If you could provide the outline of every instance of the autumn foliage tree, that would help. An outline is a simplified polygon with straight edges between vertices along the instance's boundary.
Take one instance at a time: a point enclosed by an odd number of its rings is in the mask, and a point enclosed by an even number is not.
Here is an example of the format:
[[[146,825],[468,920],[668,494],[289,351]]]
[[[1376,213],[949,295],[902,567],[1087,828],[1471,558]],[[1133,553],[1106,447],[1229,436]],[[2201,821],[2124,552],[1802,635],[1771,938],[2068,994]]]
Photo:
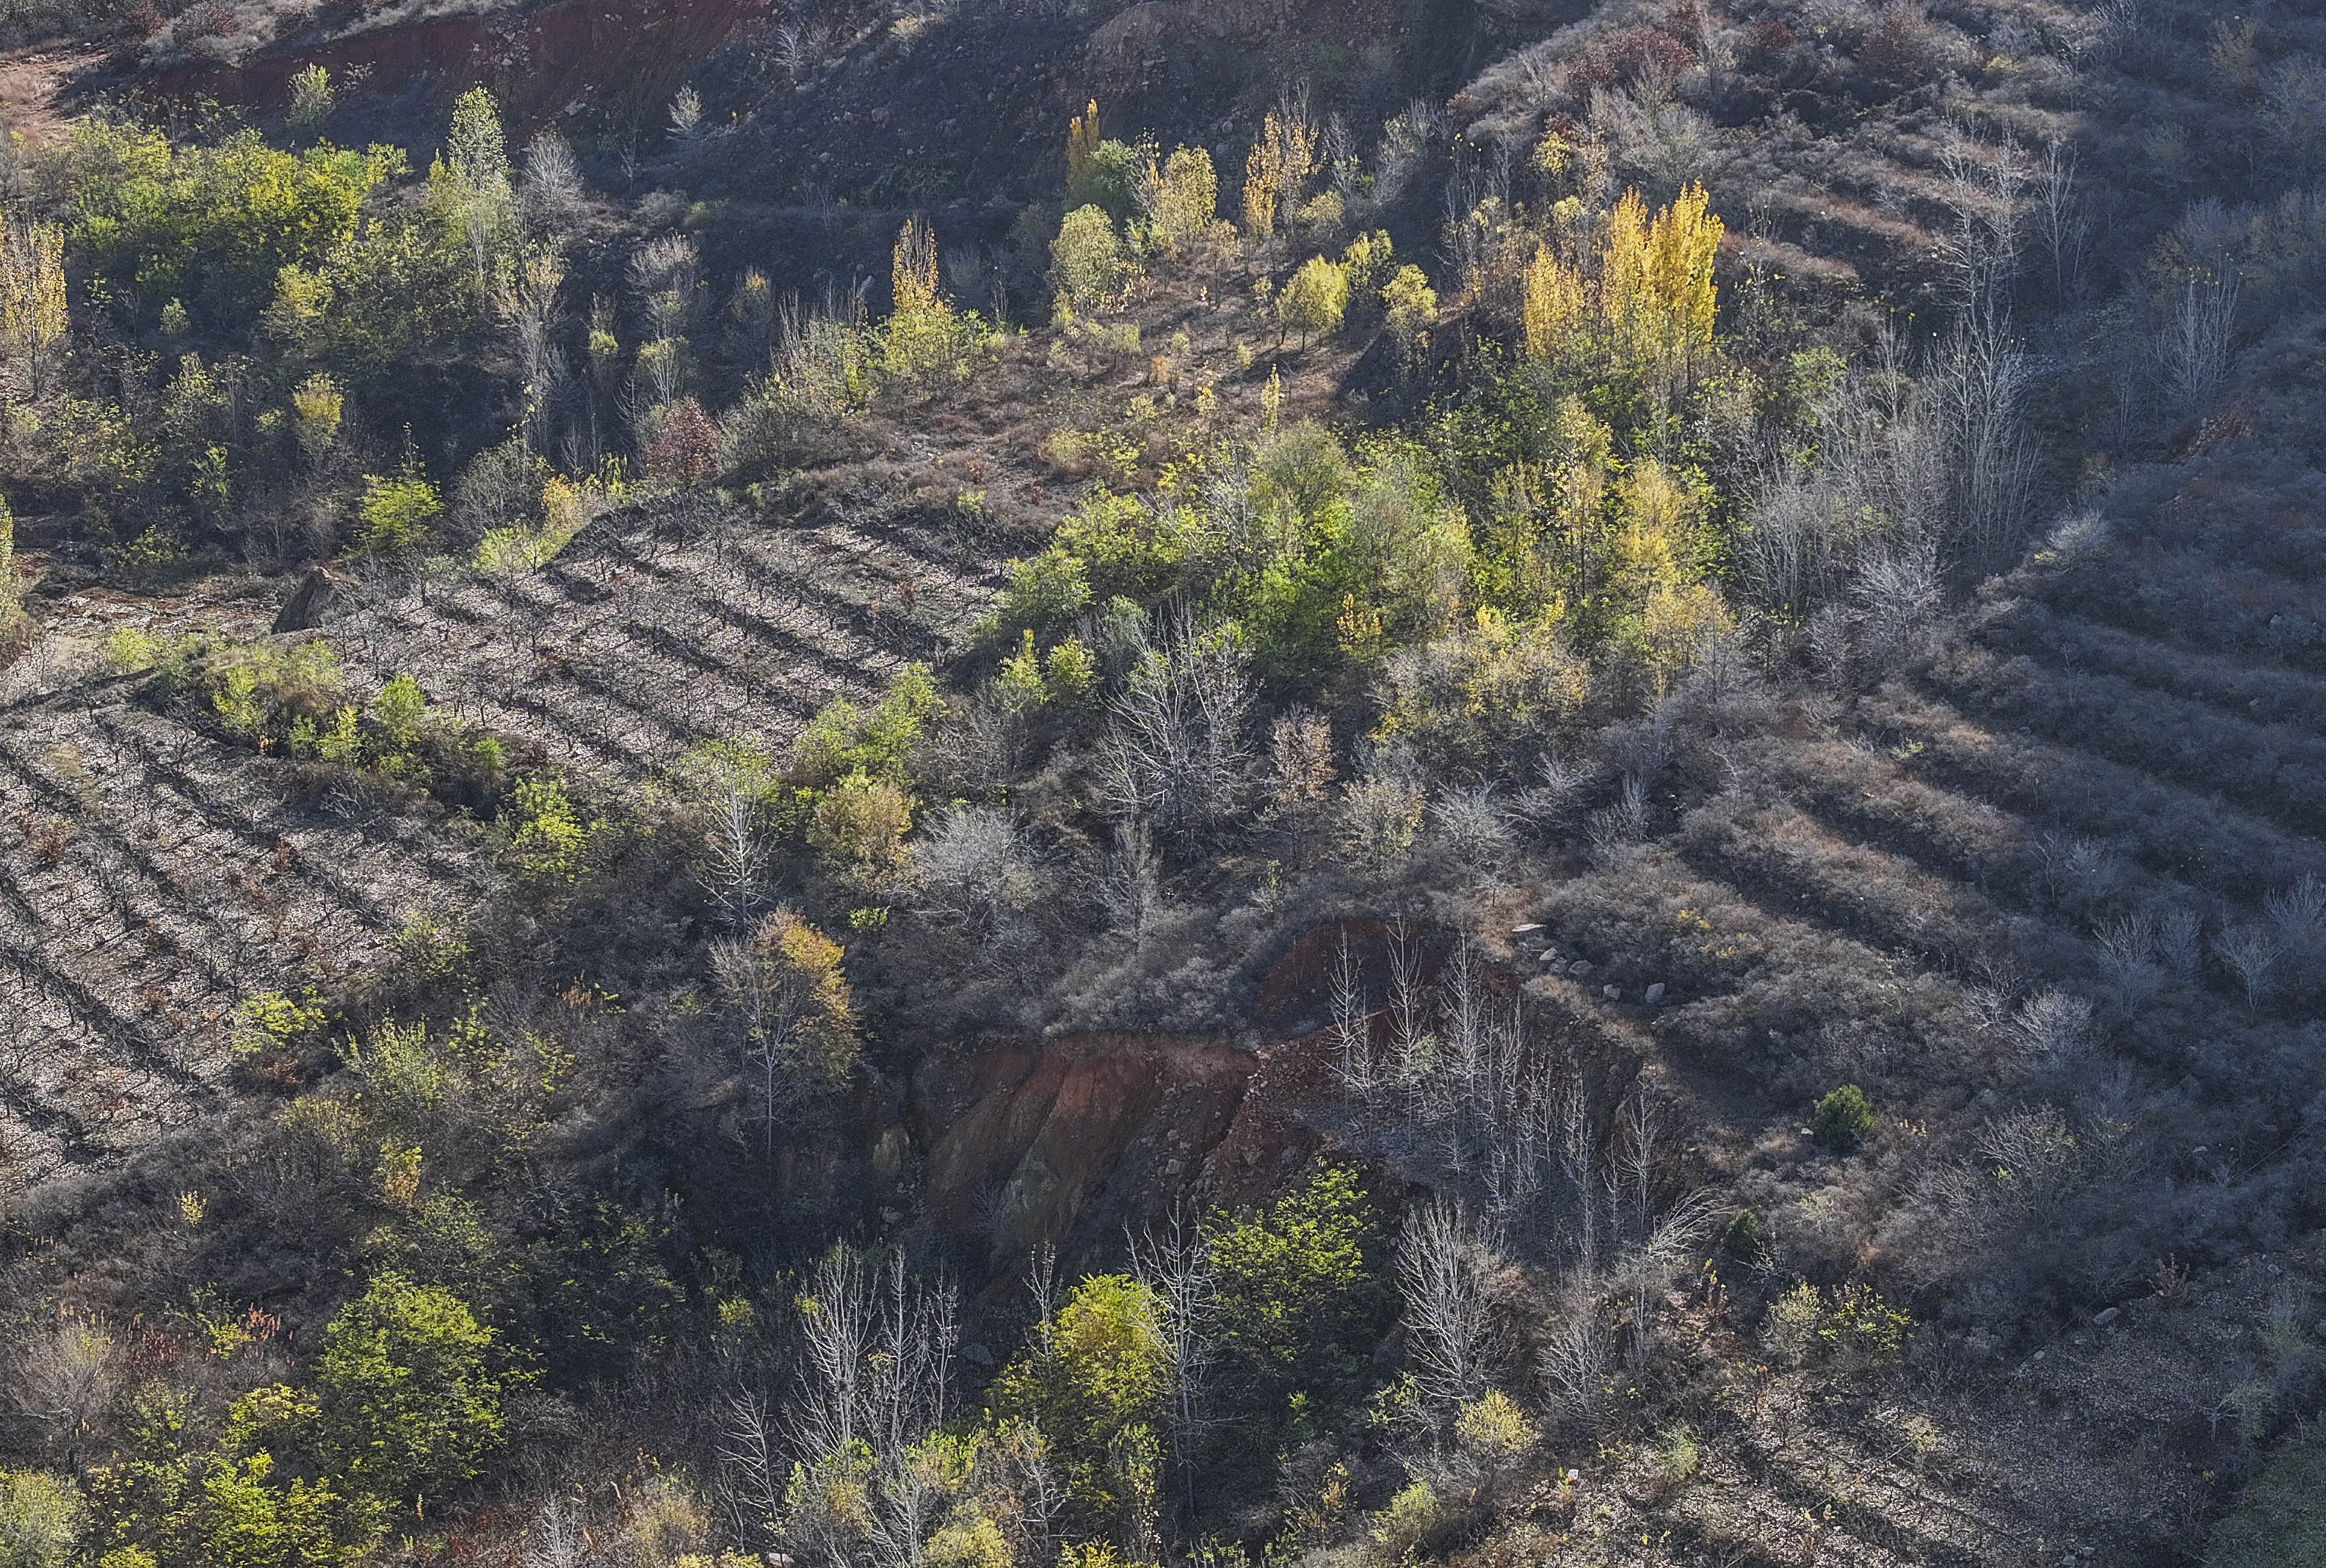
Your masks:
[[[779,1128],[846,1084],[857,1067],[862,1047],[852,997],[842,967],[842,951],[837,942],[791,911],[776,911],[761,919],[747,941],[724,946],[714,954],[722,991],[742,1024],[742,1059],[748,1075],[751,1118],[760,1124],[765,1152],[772,1155]]]
[[[41,395],[62,351],[69,325],[63,263],[64,234],[57,225],[18,221],[12,217],[0,225],[0,357],[15,367],[21,393],[33,398]]]
[[[1257,240],[1275,234],[1279,215],[1295,205],[1316,167],[1318,139],[1317,129],[1297,109],[1266,114],[1261,133],[1248,154],[1242,201],[1248,233]]]
[[[1726,229],[1700,185],[1690,184],[1670,206],[1651,214],[1636,191],[1626,192],[1611,215],[1605,245],[1589,267],[1558,255],[1549,244],[1540,244],[1523,278],[1522,333],[1527,354],[1538,361],[1554,360],[1580,346],[1585,334],[1620,367],[1651,382],[1669,383],[1686,377],[1711,350],[1717,302],[1713,261]]]

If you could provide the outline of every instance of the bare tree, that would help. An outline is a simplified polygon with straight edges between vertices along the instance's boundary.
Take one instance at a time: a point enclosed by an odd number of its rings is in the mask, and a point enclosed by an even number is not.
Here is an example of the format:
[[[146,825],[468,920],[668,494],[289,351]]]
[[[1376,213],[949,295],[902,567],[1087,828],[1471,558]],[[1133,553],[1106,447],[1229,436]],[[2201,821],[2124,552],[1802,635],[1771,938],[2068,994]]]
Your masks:
[[[982,944],[1001,939],[1038,898],[1045,886],[1040,861],[1012,814],[1001,807],[964,803],[944,813],[914,851],[911,884],[917,913]]]
[[[2017,267],[2021,237],[2021,193],[2025,177],[2015,145],[1989,146],[1959,136],[1940,157],[1950,222],[1937,235],[1936,255],[1949,277],[1957,307],[1967,316],[1993,317],[2005,306],[2010,281]]]
[[[2034,450],[2025,431],[2024,404],[2032,376],[2026,360],[1998,312],[1981,310],[1965,313],[1925,378],[1931,404],[1946,436],[1952,521],[1957,541],[1974,561],[1998,561],[2017,545],[2023,534],[2034,469]]]
[[[1135,947],[1143,947],[1148,933],[1163,909],[1164,900],[1158,858],[1144,824],[1134,819],[1117,825],[1115,845],[1106,855],[1100,869],[1095,893],[1112,930],[1130,935]]]
[[[1401,916],[1391,925],[1389,946],[1390,983],[1388,1006],[1391,1025],[1391,1067],[1395,1083],[1409,1091],[1419,1086],[1430,1072],[1435,1054],[1435,1040],[1429,1029],[1428,997],[1421,977],[1419,955],[1406,921]]]
[[[524,173],[517,194],[519,212],[532,237],[562,246],[579,227],[588,201],[581,168],[569,144],[556,131],[544,131],[527,144]]]
[[[1372,1018],[1361,971],[1355,962],[1346,933],[1343,933],[1335,973],[1331,1006],[1335,1062],[1344,1089],[1360,1104],[1369,1099],[1379,1087],[1373,1054]]]
[[[1430,804],[1429,818],[1433,840],[1458,865],[1473,886],[1487,884],[1509,863],[1516,849],[1515,836],[1507,813],[1497,803],[1492,781],[1464,786],[1449,786],[1439,791]]]
[[[2177,412],[2188,416],[2203,415],[2219,397],[2228,369],[2230,343],[2240,283],[2235,269],[2225,267],[2219,271],[2189,277],[2174,306],[2161,348],[2161,357]]]
[[[703,847],[695,872],[704,890],[732,928],[748,923],[758,904],[770,850],[755,799],[735,779],[729,779],[717,785],[703,807]]]
[[[892,1250],[877,1266],[863,1255],[838,1245],[818,1260],[799,1301],[799,1327],[803,1355],[793,1398],[786,1408],[786,1434],[796,1461],[808,1468],[843,1461],[861,1444],[871,1459],[870,1508],[861,1519],[789,1513],[786,1527],[800,1544],[837,1563],[857,1559],[845,1536],[859,1527],[877,1560],[892,1564],[916,1563],[940,1495],[932,1469],[919,1447],[949,1416],[952,1359],[958,1343],[954,1292],[945,1280],[926,1285],[910,1276],[902,1250]]]
[[[1719,1212],[1718,1197],[1709,1189],[1695,1189],[1667,1206],[1659,1203],[1657,1186],[1662,1164],[1660,1155],[1663,1119],[1642,1087],[1635,1086],[1620,1111],[1612,1204],[1627,1246],[1624,1264],[1631,1297],[1633,1333],[1631,1350],[1634,1365],[1643,1360],[1651,1339],[1652,1297],[1676,1263],[1708,1232]]]
[[[1122,693],[1111,703],[1111,721],[1100,754],[1096,782],[1100,798],[1117,817],[1145,821],[1167,835],[1185,836],[1204,830],[1224,820],[1240,803],[1251,779],[1252,758],[1247,734],[1254,693],[1241,641],[1223,628],[1200,630],[1183,619],[1160,649],[1149,653],[1133,669]]]
[[[2119,1005],[2128,1009],[2137,1007],[2154,995],[2163,978],[2152,958],[2158,938],[2155,920],[2145,911],[2129,911],[2105,921],[2096,929],[2094,940]]]
[[[1194,1457],[1197,1443],[1209,1425],[1204,1409],[1209,1375],[1215,1355],[1213,1320],[1217,1297],[1209,1240],[1181,1208],[1175,1207],[1168,1230],[1129,1238],[1133,1275],[1153,1293],[1158,1309],[1156,1327],[1171,1369],[1172,1403],[1169,1419],[1174,1461],[1181,1477],[1186,1517],[1192,1520],[1197,1508]]]
[[[2090,1001],[2053,988],[2048,988],[2025,999],[2014,1013],[2009,1027],[2030,1061],[2041,1064],[2056,1063],[2070,1056],[2082,1045],[2090,1030],[2093,1009]]]
[[[582,1568],[590,1560],[590,1543],[581,1511],[572,1499],[554,1495],[544,1502],[526,1537],[524,1561],[527,1568]]]
[[[2214,951],[2239,981],[2250,1007],[2256,1009],[2275,988],[2278,963],[2284,951],[2284,939],[2277,931],[2249,923],[2228,928],[2215,937]]]
[[[2159,923],[2155,948],[2166,970],[2178,984],[2192,984],[2198,978],[2202,950],[2200,917],[2194,911],[2177,907],[2167,912]]]
[[[1397,1268],[1415,1378],[1439,1429],[1465,1404],[1483,1395],[1488,1385],[1492,1332],[1489,1282],[1498,1264],[1493,1249],[1460,1203],[1439,1194],[1415,1210],[1409,1218],[1400,1242]]]
[[[2054,299],[2064,305],[2080,298],[2084,291],[2090,227],[2078,185],[2079,154],[2074,144],[2055,139],[2046,144],[2044,163],[2034,174],[2033,217],[2037,233],[2052,268]]]
[[[1613,1341],[1595,1301],[1587,1294],[1577,1296],[1540,1339],[1537,1355],[1537,1370],[1553,1410],[1562,1417],[1586,1427],[1596,1415],[1606,1395],[1614,1358]]]
[[[748,1549],[773,1539],[782,1524],[786,1477],[766,1401],[749,1391],[731,1395],[719,1440],[716,1496],[739,1542]]]

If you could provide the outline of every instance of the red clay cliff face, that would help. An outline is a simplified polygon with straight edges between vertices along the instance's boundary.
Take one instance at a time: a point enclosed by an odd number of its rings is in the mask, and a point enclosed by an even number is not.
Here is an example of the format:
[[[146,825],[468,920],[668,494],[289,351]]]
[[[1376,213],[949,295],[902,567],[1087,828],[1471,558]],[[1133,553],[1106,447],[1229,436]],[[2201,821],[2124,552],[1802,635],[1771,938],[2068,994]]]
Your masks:
[[[954,1236],[986,1236],[993,1265],[1006,1268],[1043,1241],[1058,1246],[1070,1264],[1081,1254],[1117,1250],[1123,1229],[1166,1222],[1175,1205],[1237,1207],[1269,1201],[1297,1177],[1326,1140],[1317,1128],[1335,1095],[1330,1040],[1315,1027],[1345,929],[1360,966],[1382,963],[1386,931],[1375,921],[1319,928],[1292,945],[1261,988],[1254,1016],[1264,1031],[1284,1036],[1255,1051],[1216,1038],[1111,1035],[982,1042],[929,1054],[914,1076],[907,1116],[916,1144],[925,1151],[923,1197],[938,1227]]]
[[[1092,1035],[1044,1043],[1003,1043],[931,1054],[914,1077],[909,1114],[917,1140],[926,1151],[924,1194],[938,1226],[954,1235],[987,1233],[997,1263],[1047,1240],[1070,1248],[1099,1230],[1158,1220],[1193,1183],[1205,1158],[1235,1119],[1257,1060],[1254,1054],[1216,1040]]]

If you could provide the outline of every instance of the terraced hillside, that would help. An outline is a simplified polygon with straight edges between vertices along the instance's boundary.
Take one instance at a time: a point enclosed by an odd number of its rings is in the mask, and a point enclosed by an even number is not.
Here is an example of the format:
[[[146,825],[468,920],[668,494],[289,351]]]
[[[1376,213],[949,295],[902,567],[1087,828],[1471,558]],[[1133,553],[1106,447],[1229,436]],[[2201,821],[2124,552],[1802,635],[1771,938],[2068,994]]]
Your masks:
[[[291,786],[283,766],[149,709],[102,663],[103,636],[119,626],[264,636],[284,589],[260,583],[235,614],[209,600],[154,606],[122,596],[69,596],[34,648],[8,672],[0,755],[10,812],[0,840],[0,951],[5,958],[4,1137],[9,1180],[20,1188],[70,1164],[115,1158],[220,1102],[238,1002],[264,990],[344,984],[377,959],[406,919],[462,907],[488,875],[490,852],[474,826],[353,784],[314,799]],[[619,512],[544,571],[508,580],[475,579],[369,603],[360,588],[324,629],[360,686],[416,672],[433,700],[498,733],[534,739],[563,765],[621,789],[703,738],[749,735],[780,749],[806,716],[833,697],[876,691],[902,662],[939,654],[989,594],[995,556],[962,526],[747,528],[732,512],[683,505]]]
[[[250,604],[222,618],[215,602],[154,604],[120,597],[74,595],[42,641],[0,679],[0,794],[8,802],[0,838],[0,1181],[16,1192],[67,1166],[114,1159],[220,1105],[237,1005],[259,990],[342,982],[378,958],[408,916],[456,903],[473,891],[479,870],[474,842],[434,819],[354,793],[321,801],[296,800],[251,756],[139,706],[98,662],[101,635],[120,624],[167,625],[173,617],[264,629],[273,604]]]
[[[1613,1006],[1689,1101],[1689,1122],[1737,1202],[1756,1207],[1786,1239],[1779,1273],[1894,1269],[1938,1309],[1915,1354],[1919,1409],[1941,1435],[1927,1468],[1986,1517],[1882,1493],[1880,1451],[1900,1445],[1902,1411],[1798,1389],[1813,1450],[1857,1443],[1869,1458],[1821,1471],[1802,1452],[1782,1471],[1800,1508],[1835,1508],[1828,1548],[1862,1562],[1996,1562],[2036,1538],[2135,1561],[2191,1539],[2214,1484],[2254,1463],[2252,1434],[2311,1396],[2320,1362],[2313,1285],[2325,1155],[2326,862],[2316,771],[2326,738],[2313,439],[2266,369],[2237,389],[2247,435],[2128,476],[2019,569],[1987,583],[1963,626],[1862,695],[1789,703],[1766,724],[1718,725],[1665,774],[1674,793],[1708,793],[1637,846],[1525,903],[1559,953],[1583,955],[1627,997],[1654,980],[1670,985],[1661,1008]],[[1796,1135],[1800,1108],[1839,1081],[1863,1085],[1893,1128],[1868,1155],[1835,1163]],[[1768,1400],[1743,1408],[1731,1440],[1748,1452],[1772,1439]],[[1773,1552],[1787,1534],[1748,1530],[1731,1525]]]

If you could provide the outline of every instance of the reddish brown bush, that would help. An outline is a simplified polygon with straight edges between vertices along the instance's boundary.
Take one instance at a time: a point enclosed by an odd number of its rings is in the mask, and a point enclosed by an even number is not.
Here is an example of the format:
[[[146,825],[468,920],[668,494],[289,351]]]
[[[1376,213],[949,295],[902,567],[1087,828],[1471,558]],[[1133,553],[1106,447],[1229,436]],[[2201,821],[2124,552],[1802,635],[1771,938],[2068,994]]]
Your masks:
[[[219,0],[201,0],[180,15],[176,26],[176,38],[180,43],[190,43],[204,39],[229,34],[237,29],[237,17],[232,7]]]
[[[696,400],[688,396],[673,404],[656,423],[644,456],[649,479],[686,489],[705,483],[718,472],[720,444],[717,429]]]
[[[1578,58],[1570,69],[1569,84],[1579,94],[1628,81],[1655,70],[1676,76],[1694,68],[1698,59],[1684,42],[1658,29],[1638,28],[1623,30],[1596,42]]]
[[[1917,4],[1905,0],[1884,7],[1879,22],[1856,56],[1861,71],[1869,83],[1901,89],[1917,85],[1933,76],[1942,67],[1943,40]]]
[[[1775,69],[1795,50],[1799,42],[1798,34],[1782,20],[1767,19],[1754,23],[1748,28],[1739,47],[1738,57],[1740,65],[1748,71],[1763,72]]]

